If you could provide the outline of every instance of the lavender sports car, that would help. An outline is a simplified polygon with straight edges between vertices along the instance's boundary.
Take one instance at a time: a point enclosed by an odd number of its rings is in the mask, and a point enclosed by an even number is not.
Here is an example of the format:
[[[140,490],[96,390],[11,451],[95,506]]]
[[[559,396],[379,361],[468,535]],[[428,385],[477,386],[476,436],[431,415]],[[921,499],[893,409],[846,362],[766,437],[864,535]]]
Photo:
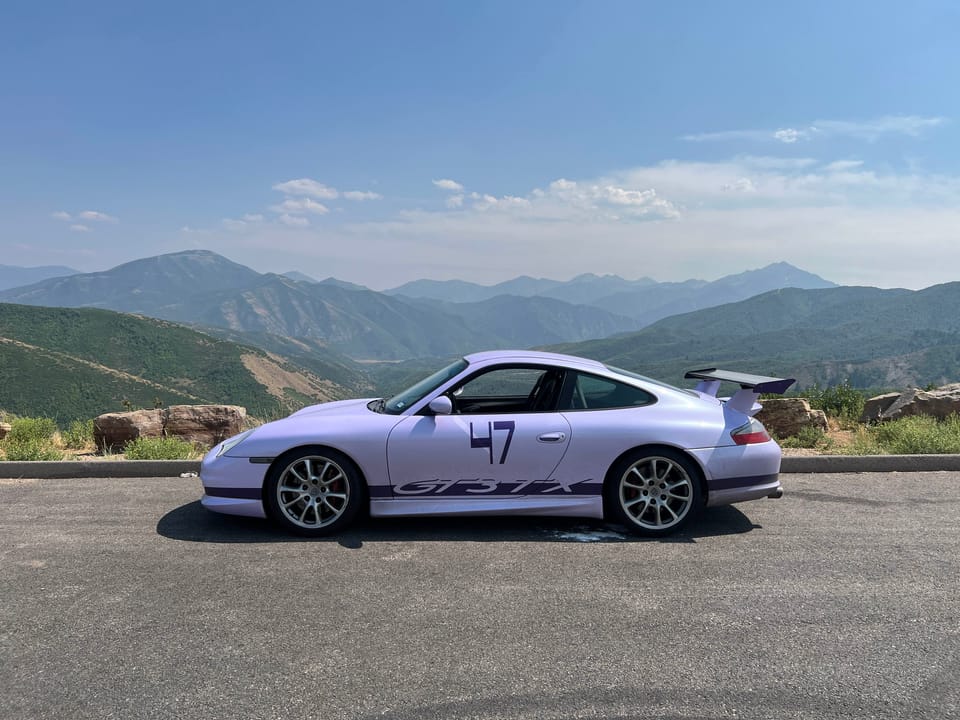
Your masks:
[[[783,495],[778,477],[781,451],[754,415],[760,392],[783,393],[793,381],[713,369],[692,371],[686,376],[700,381],[694,390],[681,389],[589,359],[532,351],[496,351],[473,354],[458,360],[389,399],[348,400],[312,406],[229,439],[214,447],[202,462],[203,506],[218,513],[270,518],[294,533],[316,536],[340,532],[366,507],[371,516],[516,515],[607,517],[642,535],[663,535],[677,530],[693,519],[701,507]],[[741,386],[729,399],[716,397],[723,381]]]

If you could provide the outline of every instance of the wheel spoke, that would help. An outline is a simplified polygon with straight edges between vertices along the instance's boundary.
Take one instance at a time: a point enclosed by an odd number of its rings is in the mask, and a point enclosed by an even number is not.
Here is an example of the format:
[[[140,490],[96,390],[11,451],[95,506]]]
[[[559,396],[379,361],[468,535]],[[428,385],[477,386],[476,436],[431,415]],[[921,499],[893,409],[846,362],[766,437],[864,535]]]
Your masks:
[[[678,521],[679,517],[669,505],[665,504],[660,507],[662,507],[668,511],[673,517],[673,521]]]
[[[300,522],[303,523],[305,522],[305,518],[308,511],[313,505],[313,503],[307,502],[304,506],[303,510],[299,517]]]
[[[324,505],[328,508],[336,515],[341,512],[342,508],[338,508],[331,504],[328,499],[328,496],[326,496],[321,498]]]
[[[639,490],[647,489],[645,484],[638,485],[628,481],[629,480],[623,479],[623,486]]]
[[[289,469],[289,474],[293,475],[301,483],[305,483],[307,480],[297,472],[296,466],[291,466]]]
[[[345,479],[345,476],[339,471],[332,479],[326,480],[321,479],[321,485],[326,488],[341,479]]]
[[[625,508],[629,508],[632,507],[638,503],[647,501],[647,497],[639,496],[635,498],[625,502],[624,505]]]
[[[302,493],[302,491],[299,495],[292,500],[288,502],[284,502],[283,505],[284,508],[287,508],[303,499],[303,498],[307,496],[307,493]]]

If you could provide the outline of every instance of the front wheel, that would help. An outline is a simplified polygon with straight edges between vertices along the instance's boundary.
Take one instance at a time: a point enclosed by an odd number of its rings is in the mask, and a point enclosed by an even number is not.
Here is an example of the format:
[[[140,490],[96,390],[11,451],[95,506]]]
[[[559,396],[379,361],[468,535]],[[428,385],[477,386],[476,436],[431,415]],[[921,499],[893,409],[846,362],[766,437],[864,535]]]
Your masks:
[[[610,471],[604,488],[605,502],[612,518],[624,524],[634,532],[648,536],[661,536],[675,532],[687,524],[699,510],[702,496],[698,472],[691,460],[681,453],[667,449],[637,451],[620,460]]]
[[[363,503],[364,489],[359,473],[351,461],[340,453],[323,448],[307,448],[294,451],[281,458],[271,471],[266,488],[266,498],[270,515],[284,527],[300,535],[319,536],[334,534],[348,525],[355,517]]]

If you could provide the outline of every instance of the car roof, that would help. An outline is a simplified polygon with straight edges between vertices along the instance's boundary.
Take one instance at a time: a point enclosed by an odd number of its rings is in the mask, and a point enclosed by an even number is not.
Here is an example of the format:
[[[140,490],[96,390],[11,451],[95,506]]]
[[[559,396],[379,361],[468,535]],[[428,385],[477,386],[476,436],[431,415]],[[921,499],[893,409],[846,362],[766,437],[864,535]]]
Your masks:
[[[483,364],[494,361],[525,362],[566,365],[571,365],[598,370],[607,370],[606,366],[598,361],[571,355],[530,350],[497,350],[474,353],[464,356],[469,364]]]

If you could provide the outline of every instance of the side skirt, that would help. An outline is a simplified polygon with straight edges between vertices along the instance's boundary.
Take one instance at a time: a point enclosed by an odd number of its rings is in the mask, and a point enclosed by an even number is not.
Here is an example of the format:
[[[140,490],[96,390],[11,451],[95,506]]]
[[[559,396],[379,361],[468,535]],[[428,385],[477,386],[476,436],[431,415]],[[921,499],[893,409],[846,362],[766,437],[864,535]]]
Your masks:
[[[540,497],[467,499],[458,498],[440,499],[400,498],[384,499],[370,498],[370,516],[377,517],[424,516],[448,516],[452,515],[471,516],[496,515],[507,516],[542,516],[603,518],[603,502],[601,496],[580,496],[561,498],[544,498]]]

